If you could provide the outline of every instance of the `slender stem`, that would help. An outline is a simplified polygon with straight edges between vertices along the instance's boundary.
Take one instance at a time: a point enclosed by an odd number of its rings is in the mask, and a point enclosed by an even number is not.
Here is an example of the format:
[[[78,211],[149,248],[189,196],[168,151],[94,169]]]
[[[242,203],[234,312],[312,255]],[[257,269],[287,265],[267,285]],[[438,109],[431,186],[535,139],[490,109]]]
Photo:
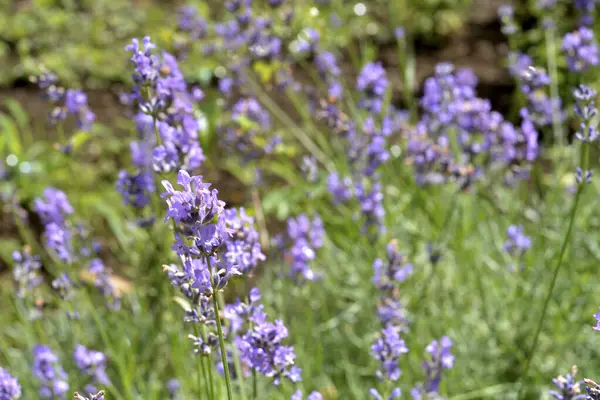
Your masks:
[[[199,371],[199,375],[198,379],[200,387],[203,387],[202,382],[204,382],[204,389],[206,393],[207,399],[212,399],[210,392],[209,386],[209,382],[207,376],[207,374],[204,362],[204,356],[200,353]],[[202,328],[202,333],[198,327],[199,326],[195,326],[196,335],[201,337],[205,341],[205,336]]]
[[[253,381],[252,398],[253,400],[257,399],[257,395],[258,391],[257,388],[257,383],[258,379],[257,378],[257,374],[255,369],[253,369],[252,372],[252,383]]]
[[[217,290],[213,277],[213,274],[209,256],[206,257],[207,266],[210,272],[211,282],[213,290],[213,303],[218,336],[219,338],[219,343],[221,352],[221,356],[225,378],[226,383],[228,400],[233,400],[233,396],[232,392],[231,381],[227,359],[225,345],[219,313],[219,309],[218,302],[216,294]]]
[[[532,345],[526,360],[525,366],[521,378],[527,378],[531,364],[533,358],[537,349],[540,334],[546,317],[546,313],[550,302],[560,269],[563,263],[564,256],[571,236],[576,214],[583,189],[586,184],[585,179],[585,174],[587,170],[589,162],[589,144],[584,142],[581,156],[583,175],[583,180],[579,185],[573,206],[571,210],[569,222],[567,230],[561,246],[559,256],[553,274],[549,289],[546,296],[535,333]],[[518,395],[519,400],[522,397],[524,385],[521,385]]]

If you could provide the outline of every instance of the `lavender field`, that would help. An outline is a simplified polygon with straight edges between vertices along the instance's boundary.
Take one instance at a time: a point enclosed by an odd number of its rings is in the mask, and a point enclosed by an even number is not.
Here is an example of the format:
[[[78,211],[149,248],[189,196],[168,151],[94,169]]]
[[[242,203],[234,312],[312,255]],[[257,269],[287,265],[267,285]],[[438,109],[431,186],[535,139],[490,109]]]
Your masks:
[[[417,400],[600,400],[600,296],[597,283],[600,253],[598,92],[600,85],[598,0],[534,0],[512,3],[493,0],[358,1],[324,0],[131,1],[127,0],[0,0],[0,239],[0,400],[34,399],[117,400],[276,400],[412,399]]]

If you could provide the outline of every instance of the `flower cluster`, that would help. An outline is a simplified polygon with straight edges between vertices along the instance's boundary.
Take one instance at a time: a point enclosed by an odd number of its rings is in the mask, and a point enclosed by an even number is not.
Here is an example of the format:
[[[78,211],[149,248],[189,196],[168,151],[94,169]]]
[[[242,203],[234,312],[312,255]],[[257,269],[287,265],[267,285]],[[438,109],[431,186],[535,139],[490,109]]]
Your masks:
[[[42,266],[39,256],[33,255],[30,253],[29,249],[25,249],[22,253],[18,251],[14,251],[12,254],[14,264],[13,267],[13,278],[17,286],[17,296],[23,298],[28,292],[37,287],[44,281],[40,271]]]
[[[220,135],[220,144],[229,150],[234,150],[242,155],[242,161],[247,162],[250,160],[257,159],[267,154],[272,153],[280,142],[280,138],[277,136],[268,137],[267,134],[271,131],[272,125],[270,114],[264,108],[256,99],[252,97],[239,99],[231,108],[230,119],[218,126],[218,132]]]
[[[510,5],[503,5],[498,8],[498,15],[501,21],[502,25],[501,29],[503,34],[507,36],[514,35],[518,30],[518,26],[514,18],[514,8]]]
[[[363,94],[359,106],[371,112],[378,114],[383,111],[383,103],[386,91],[388,87],[388,82],[387,75],[385,70],[380,62],[373,63],[367,63],[360,72],[357,78],[356,86],[357,90]]]
[[[45,232],[44,234],[47,246],[55,252],[62,262],[71,262],[74,256],[71,242],[72,234],[68,228],[66,218],[68,215],[72,214],[74,210],[69,202],[65,193],[52,187],[48,187],[43,192],[44,198],[37,198],[34,202],[34,209],[40,218],[45,227]]]
[[[408,263],[406,259],[402,254],[398,252],[398,244],[396,240],[392,240],[387,247],[387,258],[386,262],[378,258],[374,261],[373,266],[374,275],[372,279],[374,284],[380,292],[380,299],[377,312],[379,318],[383,326],[388,326],[392,325],[401,331],[406,330],[408,323],[405,314],[404,308],[399,298],[398,288],[398,284],[405,281],[412,272],[413,269],[412,264]]]
[[[88,266],[88,270],[94,275],[94,284],[98,290],[99,293],[105,298],[107,306],[112,310],[118,310],[120,307],[120,298],[116,288],[112,282],[110,273],[105,266],[101,259],[97,258],[91,260]]]
[[[18,380],[14,377],[6,370],[0,367],[0,400],[18,400],[21,396],[21,387],[18,382]]]
[[[504,119],[501,114],[492,110],[490,102],[476,96],[477,79],[470,69],[462,69],[455,72],[451,64],[442,63],[437,65],[435,75],[426,80],[421,105],[424,112],[415,129],[411,132],[407,149],[409,161],[415,168],[417,182],[421,184],[443,183],[449,178],[456,179],[461,187],[467,187],[482,174],[483,168],[489,165],[493,167],[526,166],[536,159],[538,151],[538,134],[527,112],[521,112],[522,120],[520,130]]]
[[[169,380],[166,384],[167,389],[169,393],[169,398],[170,400],[174,400],[179,398],[180,384],[179,380],[175,378]]]
[[[524,234],[524,230],[523,226],[510,225],[507,229],[507,234],[508,238],[504,244],[505,251],[512,255],[515,255],[519,257],[523,255],[527,249],[531,248],[531,241],[530,237]]]
[[[150,168],[152,162],[150,145],[146,139],[139,141],[130,142],[130,150],[133,166],[137,169],[133,174],[124,169],[119,172],[116,184],[117,190],[123,198],[124,203],[141,209],[150,203],[152,194],[155,190],[154,183],[154,177]],[[148,117],[143,114],[138,118],[142,120]],[[144,126],[139,123],[138,126]]]
[[[332,172],[328,177],[327,184],[328,190],[332,197],[335,204],[344,203],[351,199],[353,195],[353,185],[351,177],[345,177],[341,179],[336,172]]]
[[[49,347],[42,345],[36,345],[33,350],[34,361],[33,370],[33,374],[41,382],[40,395],[42,398],[55,399],[64,399],[69,387],[66,373],[58,363],[59,359],[52,351]]]
[[[597,95],[596,91],[584,85],[581,85],[572,91],[575,98],[575,113],[581,121],[580,130],[575,134],[576,138],[582,142],[584,147],[582,150],[582,165],[577,167],[576,174],[576,179],[579,184],[585,182],[590,183],[593,171],[587,169],[588,163],[588,155],[590,143],[598,139],[599,133],[591,120],[597,115],[598,111],[595,104],[595,100]]]
[[[586,396],[581,391],[581,386],[583,386],[584,381],[576,381],[575,378],[577,374],[577,367],[573,366],[570,373],[568,373],[564,376],[560,375],[552,380],[556,388],[555,390],[550,390],[549,393],[555,400],[585,400]]]
[[[264,311],[264,306],[260,302],[261,296],[260,291],[256,288],[252,288],[249,293],[249,303],[242,302],[239,298],[232,304],[225,305],[224,316],[229,322],[228,336],[233,336],[252,325],[255,325],[260,323],[266,319],[266,315]]]
[[[584,400],[600,400],[600,385],[599,385],[595,382],[589,379],[584,379],[584,382],[586,386],[587,396]]]
[[[419,399],[423,397],[430,398],[438,393],[443,369],[452,369],[455,357],[451,352],[451,348],[453,344],[449,337],[443,336],[439,341],[435,340],[430,343],[426,348],[426,352],[430,355],[430,360],[423,361],[423,367],[426,376],[424,385],[419,385],[412,390],[411,393],[415,399]]]
[[[247,215],[244,208],[236,209],[233,208],[224,210],[224,217],[226,222],[226,226],[229,230],[230,236],[225,242],[222,261],[230,265],[234,265],[242,274],[246,274],[250,272],[257,266],[259,262],[265,261],[266,257],[262,252],[261,245],[259,239],[259,234],[254,227],[254,219]]]
[[[282,321],[267,322],[264,318],[259,320],[245,334],[236,338],[235,343],[243,362],[251,368],[256,370],[268,378],[272,378],[275,385],[279,385],[282,378],[287,378],[293,382],[297,382],[301,380],[301,369],[294,365],[296,357],[293,346],[287,346],[282,343],[284,339],[288,337],[288,331]]]
[[[566,55],[569,70],[576,72],[582,72],[587,70],[591,67],[599,64],[598,46],[594,38],[594,34],[591,29],[584,27],[580,27],[579,29],[564,36],[562,44],[562,48]]]
[[[527,99],[527,106],[520,111],[525,119],[529,119],[538,127],[542,127],[550,125],[553,121],[553,117],[557,118],[557,122],[562,122],[565,117],[564,113],[561,109],[561,103],[560,98],[552,98],[546,92],[547,87],[549,86],[551,81],[549,76],[542,70],[529,65],[519,72],[518,76],[521,90]]]
[[[381,362],[381,367],[376,373],[377,377],[381,380],[397,381],[401,375],[401,371],[398,364],[401,355],[407,353],[408,349],[403,339],[402,340],[396,327],[390,325],[382,330],[381,335],[371,347],[371,353],[375,359]]]
[[[86,391],[89,393],[97,392],[96,384],[106,385],[110,382],[105,371],[107,359],[103,353],[98,351],[88,349],[82,345],[79,344],[75,346],[74,357],[75,363],[79,370],[91,378],[92,382],[86,386]]]
[[[318,392],[316,391],[312,391],[306,398],[306,400],[323,400],[323,396]],[[298,390],[291,396],[290,400],[303,400],[303,396],[302,391]]]
[[[295,218],[290,217],[287,222],[287,230],[288,236],[292,242],[285,254],[285,258],[291,267],[289,273],[292,278],[297,281],[309,281],[318,279],[318,275],[312,270],[310,264],[316,258],[316,252],[323,244],[323,240],[325,233],[321,218],[316,214],[311,221],[307,215],[302,214]]]
[[[183,190],[175,190],[169,181],[163,179],[162,183],[166,191],[161,196],[166,198],[168,209],[166,215],[165,222],[171,219],[178,225],[182,225],[180,234],[176,232],[176,244],[174,248],[179,256],[183,257],[196,256],[213,256],[223,243],[230,232],[223,217],[225,203],[217,198],[218,193],[217,189],[209,190],[210,184],[202,182],[202,176],[191,176],[186,171],[182,170],[178,173],[177,183],[181,186]],[[182,235],[188,238],[192,245],[187,245],[182,238]]]
[[[152,152],[152,165],[154,170],[158,172],[168,172],[182,168],[188,170],[192,170],[199,167],[205,158],[198,141],[199,125],[194,113],[194,103],[203,98],[203,92],[198,88],[188,91],[187,85],[175,57],[164,51],[161,58],[151,52],[155,47],[149,37],[144,37],[142,46],[137,39],[133,39],[132,44],[127,46],[126,50],[132,52],[131,61],[134,67],[133,79],[136,85],[131,95],[127,98],[127,102],[138,104],[140,112],[136,118],[143,123],[137,125],[143,139],[155,146]],[[156,142],[152,143],[152,136]]]
[[[66,119],[68,115],[73,115],[75,119],[78,129],[85,131],[90,131],[95,120],[95,115],[88,105],[87,95],[83,91],[75,89],[66,89],[60,86],[58,76],[48,71],[43,71],[42,75],[31,78],[44,92],[45,97],[55,106],[50,113],[50,119],[51,123],[56,124],[60,123]]]
[[[401,389],[396,387],[397,388],[392,389],[392,391],[389,396],[385,399],[384,396],[381,395],[377,389],[373,388],[369,389],[369,393],[372,398],[376,400],[392,400],[401,397]]]

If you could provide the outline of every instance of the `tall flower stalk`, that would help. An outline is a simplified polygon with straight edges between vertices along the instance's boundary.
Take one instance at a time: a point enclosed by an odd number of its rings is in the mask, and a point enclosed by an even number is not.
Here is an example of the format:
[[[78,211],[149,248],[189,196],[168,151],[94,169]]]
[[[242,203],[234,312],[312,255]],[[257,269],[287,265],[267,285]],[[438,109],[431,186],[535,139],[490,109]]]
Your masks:
[[[592,124],[592,119],[598,113],[595,104],[596,92],[590,88],[581,84],[579,88],[574,89],[573,93],[576,100],[575,109],[576,114],[581,120],[581,131],[576,133],[576,138],[582,142],[580,165],[576,171],[576,178],[578,186],[575,196],[575,200],[571,209],[567,230],[561,246],[559,254],[554,270],[550,286],[547,293],[536,329],[532,345],[527,357],[523,371],[522,377],[527,378],[532,361],[538,346],[539,338],[557,279],[563,263],[564,257],[571,235],[581,196],[585,186],[591,181],[592,172],[589,168],[589,147],[591,142],[595,141],[598,137],[598,133],[596,129]],[[524,386],[522,385],[519,391],[518,398],[523,398],[523,390]]]

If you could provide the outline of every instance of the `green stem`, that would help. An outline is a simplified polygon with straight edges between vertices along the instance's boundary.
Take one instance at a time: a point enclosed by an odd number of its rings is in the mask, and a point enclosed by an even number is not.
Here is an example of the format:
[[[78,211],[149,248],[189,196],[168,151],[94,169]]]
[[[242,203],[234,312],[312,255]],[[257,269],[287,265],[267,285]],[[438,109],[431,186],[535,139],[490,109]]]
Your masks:
[[[201,388],[203,386],[201,382],[204,382],[204,388],[206,393],[207,399],[212,399],[209,389],[209,383],[205,366],[204,361],[204,355],[200,353],[199,371],[199,375],[198,380]],[[195,326],[196,335],[202,338],[202,340],[205,340],[205,335],[202,329],[202,333],[198,327],[199,326]]]
[[[543,325],[559,272],[562,266],[565,253],[571,236],[576,214],[583,189],[586,184],[585,179],[585,172],[587,171],[589,162],[589,144],[584,142],[581,157],[583,174],[584,174],[583,180],[579,185],[571,212],[567,231],[560,249],[559,257],[555,266],[550,286],[545,299],[540,317],[537,326],[532,345],[526,360],[525,366],[523,371],[522,378],[527,378],[531,364],[533,358],[537,349],[539,338]],[[521,385],[518,394],[518,399],[522,398],[524,385]]]
[[[252,400],[257,399],[257,392],[258,394],[257,385],[257,374],[255,369],[253,369],[252,372],[252,380],[253,384],[252,395],[253,393]]]
[[[211,283],[213,290],[213,303],[218,336],[221,353],[221,357],[223,365],[224,374],[226,383],[228,400],[233,400],[233,396],[232,392],[231,381],[227,359],[225,345],[219,313],[219,307],[217,298],[216,294],[217,290],[213,277],[213,274],[209,256],[206,257],[207,266],[210,272]]]

